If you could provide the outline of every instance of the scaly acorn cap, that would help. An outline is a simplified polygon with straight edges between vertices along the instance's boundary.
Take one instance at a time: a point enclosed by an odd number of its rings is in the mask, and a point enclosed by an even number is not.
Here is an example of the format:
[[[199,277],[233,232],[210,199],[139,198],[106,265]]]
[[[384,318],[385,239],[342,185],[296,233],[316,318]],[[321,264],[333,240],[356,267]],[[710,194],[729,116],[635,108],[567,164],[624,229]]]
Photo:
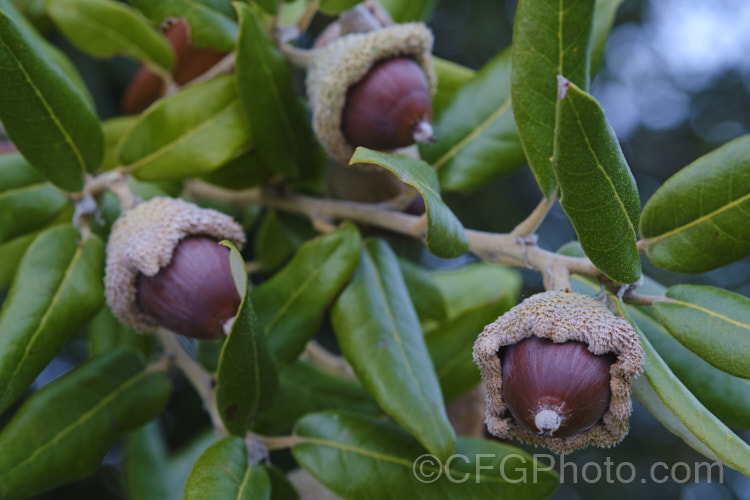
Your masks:
[[[205,236],[220,241],[228,238],[240,249],[244,244],[245,236],[241,226],[229,216],[212,209],[204,209],[180,199],[164,198],[154,198],[123,213],[113,225],[108,242],[105,275],[105,285],[107,302],[115,315],[128,326],[138,331],[151,331],[160,324],[156,319],[141,311],[137,304],[137,278],[139,273],[152,277],[170,263],[175,249],[184,238],[191,236]]]
[[[487,388],[486,424],[490,433],[500,438],[517,439],[523,442],[544,446],[557,453],[566,453],[588,446],[611,447],[620,442],[629,430],[629,417],[632,411],[630,380],[642,372],[644,354],[637,333],[625,319],[617,317],[600,302],[588,296],[569,291],[548,291],[528,298],[486,327],[475,342],[473,356]],[[531,431],[513,418],[503,399],[503,372],[501,351],[503,347],[514,345],[531,336],[549,339],[556,343],[575,341],[585,343],[589,352],[595,355],[615,354],[616,358],[610,368],[610,385],[611,395],[608,409],[600,421],[585,431],[568,437],[546,437]]]
[[[342,163],[347,165],[354,152],[354,146],[348,142],[342,132],[342,114],[346,101],[348,89],[363,78],[376,63],[382,60],[397,57],[407,57],[416,61],[423,68],[432,95],[436,91],[437,79],[433,66],[431,55],[433,43],[433,34],[423,23],[405,23],[386,27],[366,33],[355,33],[342,36],[320,50],[309,68],[306,82],[308,95],[313,113],[313,128],[330,155]]]

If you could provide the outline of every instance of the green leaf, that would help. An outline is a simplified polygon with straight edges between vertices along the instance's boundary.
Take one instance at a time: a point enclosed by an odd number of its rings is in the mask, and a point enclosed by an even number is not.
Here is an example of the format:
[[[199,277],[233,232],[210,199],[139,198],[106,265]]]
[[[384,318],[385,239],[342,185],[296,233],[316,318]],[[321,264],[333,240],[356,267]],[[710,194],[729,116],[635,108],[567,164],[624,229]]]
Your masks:
[[[0,290],[7,288],[11,283],[17,271],[20,262],[29,246],[33,241],[42,231],[61,224],[68,224],[73,217],[74,209],[72,205],[69,205],[64,209],[48,225],[31,233],[25,234],[0,245]]]
[[[432,101],[433,112],[434,116],[439,116],[445,108],[449,105],[457,91],[465,84],[473,79],[476,75],[476,71],[451,61],[437,57],[433,57],[433,63],[438,80],[437,89]]]
[[[421,148],[426,161],[430,162],[438,171],[441,185],[448,190],[469,190],[478,188],[490,181],[508,174],[525,165],[526,161],[513,118],[510,99],[511,50],[504,50],[487,63],[472,80],[458,90],[450,103],[440,115],[435,125],[436,142]]]
[[[248,463],[248,451],[242,438],[234,436],[229,436],[210,446],[201,456],[196,463],[188,478],[185,493],[185,500],[201,500],[212,498],[246,500],[271,499],[271,483],[265,468],[261,465]]]
[[[439,288],[430,273],[425,269],[407,260],[399,258],[399,265],[409,294],[421,323],[432,321],[443,321],[446,317],[446,305]]]
[[[169,472],[167,466],[168,452],[157,421],[154,421],[128,435],[125,444],[123,454],[123,484],[126,496],[130,500],[165,500],[170,498],[170,491],[172,486],[169,481]]]
[[[218,76],[206,82],[192,85],[174,95],[159,101],[142,114],[139,120],[123,138],[120,149],[120,161],[141,180],[157,180],[183,178],[209,172],[221,166],[247,149],[250,139],[233,75]]]
[[[165,376],[147,369],[137,354],[130,351],[121,350],[93,360],[47,385],[30,397],[15,414],[0,434],[0,498],[26,498],[63,484],[81,479],[94,473],[102,458],[113,443],[129,430],[136,428],[157,416],[165,406],[170,392],[170,384]]]
[[[672,300],[655,302],[654,311],[659,320],[679,342],[716,368],[738,377],[750,379],[750,299],[740,295],[718,288],[694,285],[678,285],[669,289],[665,295]]]
[[[225,241],[221,243],[231,249],[230,258],[233,262],[232,268],[241,271],[244,284],[238,288],[243,299],[222,350],[217,371],[216,400],[220,415],[227,429],[230,433],[242,436],[259,414],[270,408],[278,385],[278,374],[275,362],[269,351],[266,337],[258,326],[252,304],[249,298],[247,274],[242,257],[232,243]]]
[[[448,402],[463,394],[480,382],[480,373],[473,359],[472,351],[474,342],[486,325],[494,321],[516,304],[521,289],[522,281],[518,272],[500,265],[494,264],[477,263],[458,270],[441,271],[442,281],[441,285],[450,289],[449,293],[458,294],[461,290],[465,291],[463,303],[459,302],[450,319],[425,331],[425,340],[435,367],[444,397]]]
[[[217,169],[210,172],[201,177],[206,182],[230,189],[244,189],[254,187],[266,181],[272,177],[273,171],[266,165],[262,162],[258,153],[255,149],[243,153],[235,158],[230,160]]]
[[[456,65],[445,67],[446,62],[435,57],[435,65],[439,81],[437,94],[432,101],[437,119],[435,126],[436,143],[420,146],[423,158],[437,168],[441,186],[449,190],[470,190],[479,188],[494,179],[509,174],[527,163],[519,138],[511,107],[510,85],[511,71],[511,48],[499,53],[475,75],[468,69]],[[614,17],[615,12],[622,0],[596,0],[592,33],[592,75],[596,73],[594,66],[598,67]]]
[[[5,12],[0,11],[0,67],[4,67],[4,75],[0,82],[0,118],[9,136],[18,149],[38,171],[58,186],[69,191],[79,191],[83,186],[84,172],[96,170],[101,160],[103,149],[102,131],[97,118],[73,84],[49,59],[31,36],[23,32]]]
[[[323,13],[329,15],[337,15],[355,6],[360,0],[320,0],[319,10]]]
[[[557,184],[553,167],[550,160],[553,155],[556,124],[555,117],[558,91],[556,80],[556,75],[562,75],[580,88],[588,90],[590,75],[590,41],[595,0],[519,0],[515,17],[512,50],[511,95],[515,120],[526,157],[543,194],[547,198],[554,196]]]
[[[104,245],[98,237],[92,236],[79,246],[78,233],[72,226],[64,225],[51,228],[41,233],[31,244],[21,262],[17,273],[0,313],[0,413],[6,409],[19,398],[40,372],[55,356],[76,331],[87,323],[100,308],[104,300],[103,280],[104,256]]]
[[[377,416],[383,413],[369,394],[355,381],[346,379],[324,371],[316,365],[308,362],[298,361],[291,364],[281,371],[279,388],[273,405],[270,410],[261,416],[252,431],[267,435],[280,435],[289,434],[297,421],[307,413],[329,409],[344,410]]]
[[[21,236],[4,243],[0,244],[0,290],[7,288],[15,275],[18,265],[27,249],[39,232],[35,232]]]
[[[66,55],[59,49],[46,40],[42,34],[37,30],[24,13],[19,12],[12,0],[0,0],[0,9],[12,19],[19,27],[23,32],[32,37],[50,61],[67,77],[71,84],[83,98],[90,111],[95,112],[95,108],[93,99],[77,69]]]
[[[679,273],[698,273],[715,269],[750,255],[750,225],[747,220],[750,209],[750,134],[730,142],[710,153],[699,158],[666,181],[647,202],[644,208],[641,223],[641,233],[647,245],[647,255],[652,262],[662,268]]]
[[[346,224],[343,228],[333,233],[309,241],[303,245],[287,265],[270,279],[250,291],[250,296],[258,315],[258,325],[268,338],[269,346],[280,366],[284,366],[295,360],[304,349],[306,343],[314,337],[323,321],[327,309],[334,301],[354,273],[360,258],[360,234],[354,225]]]
[[[392,18],[397,23],[403,23],[422,20],[426,20],[432,12],[438,0],[412,0],[408,1],[398,0],[380,0],[379,3],[388,11]]]
[[[7,242],[14,238],[37,230],[51,222],[63,209],[68,204],[65,194],[57,188],[47,183],[43,177],[18,153],[0,155],[0,244]]]
[[[636,230],[641,209],[636,185],[613,130],[599,105],[593,98],[571,83],[561,77],[556,127],[554,164],[561,192],[561,205],[570,219],[583,249],[592,262],[610,278],[621,283],[635,283],[641,275],[641,265],[636,244]]]
[[[631,316],[672,371],[708,410],[730,426],[750,428],[750,381],[732,376],[715,368],[677,342],[656,319],[639,309],[629,308]]]
[[[453,320],[466,312],[480,306],[506,300],[509,290],[514,290],[520,287],[521,281],[519,273],[507,267],[493,263],[475,262],[458,268],[437,270],[432,273],[434,280],[440,289],[447,307],[447,318]]]
[[[508,498],[523,500],[548,498],[558,488],[559,477],[520,449],[493,441],[459,436],[454,457],[449,463],[445,460],[446,469],[441,469],[439,463],[424,456],[426,452],[416,440],[392,423],[374,418],[339,412],[322,412],[308,415],[298,423],[294,433],[303,441],[293,446],[292,451],[297,462],[325,486],[345,499],[373,498],[374,492],[387,491],[387,497],[420,499],[453,498],[467,499]],[[346,473],[341,472],[344,463]],[[532,481],[535,470],[537,474]]]
[[[593,24],[591,37],[590,74],[592,79],[597,73],[604,55],[607,40],[614,22],[616,13],[623,0],[596,0],[596,4],[594,10]]]
[[[232,13],[230,2],[222,0],[131,0],[132,4],[142,12],[154,23],[159,24],[169,17],[185,18],[190,28],[191,43],[196,47],[207,47],[226,52],[233,50],[238,34],[238,27],[231,17]]]
[[[133,350],[148,358],[155,350],[154,336],[137,332],[127,327],[114,316],[109,306],[105,304],[91,320],[87,326],[87,330],[91,357],[101,356],[117,349],[124,348]]]
[[[636,379],[633,385],[633,392],[638,401],[644,406],[671,432],[681,438],[689,445],[709,458],[721,461],[747,475],[750,474],[750,447],[724,424],[708,411],[680,381],[669,368],[622,306],[619,302],[620,311],[631,323],[640,334],[645,356],[644,375]]]
[[[139,116],[135,115],[133,116],[122,116],[109,119],[102,122],[102,128],[104,136],[104,157],[100,169],[103,170],[110,170],[120,165],[119,156],[119,152],[122,140],[129,130],[137,123]]]
[[[425,344],[420,325],[395,256],[389,246],[381,240],[369,240],[363,248],[359,266],[350,283],[338,299],[331,312],[331,321],[343,355],[350,363],[358,379],[384,410],[434,454],[445,459],[454,451],[455,435],[447,417],[438,379]]]
[[[750,428],[750,381],[732,376],[715,368],[677,342],[653,316],[652,307],[637,306],[626,306],[630,315],[672,371],[708,410],[730,426]],[[576,275],[572,277],[572,288],[576,291],[593,296],[601,292],[597,282]],[[649,292],[658,295],[667,289],[652,282],[654,289]],[[639,293],[646,293],[642,286],[638,288]]]
[[[193,467],[204,451],[217,440],[213,429],[200,434],[176,453],[172,454],[168,460],[169,481],[172,486],[170,489],[170,496],[163,500],[183,500],[186,483],[190,473]]]
[[[276,171],[287,176],[294,176],[301,170],[312,169],[320,147],[314,138],[304,107],[293,90],[290,69],[286,61],[269,37],[257,14],[250,6],[235,2],[240,21],[240,33],[237,52],[237,74],[240,96],[253,138],[254,145],[262,161]]]
[[[271,486],[271,500],[299,500],[300,498],[299,494],[293,485],[281,469],[268,464],[265,468],[270,480]]]
[[[451,258],[459,256],[466,252],[468,248],[468,241],[464,227],[441,198],[439,185],[435,171],[426,163],[403,154],[394,155],[371,150],[358,146],[349,164],[366,163],[379,165],[395,174],[400,180],[416,189],[424,199],[427,217],[427,224],[426,245],[429,251],[438,257]]]
[[[160,35],[139,12],[121,3],[110,0],[47,0],[47,12],[60,30],[78,49],[97,57],[112,57],[116,55],[129,56],[165,73],[171,72],[175,57],[172,47],[164,36]]]
[[[269,209],[259,227],[254,244],[256,257],[264,271],[274,271],[283,265],[301,246],[307,240],[315,236],[316,232],[307,218],[293,215],[285,214]]]

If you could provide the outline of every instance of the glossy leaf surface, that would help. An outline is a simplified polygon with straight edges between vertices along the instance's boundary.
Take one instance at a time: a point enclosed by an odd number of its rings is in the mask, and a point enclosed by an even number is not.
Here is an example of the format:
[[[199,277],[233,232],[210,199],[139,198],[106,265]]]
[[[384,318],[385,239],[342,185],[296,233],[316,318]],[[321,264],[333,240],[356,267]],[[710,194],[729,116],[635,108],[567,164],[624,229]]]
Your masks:
[[[100,308],[104,300],[103,282],[104,246],[99,238],[92,236],[83,244],[78,245],[79,233],[68,224],[51,228],[41,233],[27,249],[0,313],[0,411],[4,410],[19,398],[39,373],[57,354],[77,330],[86,324]]]
[[[403,182],[414,187],[424,199],[427,216],[427,226],[426,243],[428,250],[435,255],[445,258],[456,257],[465,253],[468,248],[468,241],[464,227],[458,219],[443,201],[440,195],[440,189],[435,171],[427,163],[402,154],[395,155],[374,151],[359,146],[352,157],[350,164],[365,163],[380,165],[393,173]]]
[[[95,171],[101,161],[103,152],[103,141],[101,128],[98,119],[84,98],[70,81],[50,60],[35,39],[23,30],[4,12],[0,10],[0,67],[4,68],[3,76],[0,80],[0,119],[11,140],[34,168],[56,185],[68,191],[78,191],[83,187],[84,171]]]
[[[598,103],[593,98],[571,83],[561,78],[556,127],[554,164],[561,192],[561,205],[570,219],[583,249],[592,262],[610,278],[621,283],[635,283],[641,275],[641,265],[636,244],[640,205],[637,187],[612,128]]]
[[[118,350],[84,364],[75,370],[52,382],[31,396],[21,407],[0,434],[0,497],[7,499],[28,497],[55,487],[93,474],[107,451],[117,438],[157,416],[166,404],[170,391],[169,381],[164,375],[146,369],[138,355],[132,351]]]
[[[695,273],[708,271],[729,264],[750,254],[750,140],[750,136],[743,136],[698,159],[667,180],[646,203],[641,222],[641,234],[648,244],[647,255],[652,262],[662,268],[679,273]]]
[[[437,376],[424,341],[420,325],[396,258],[389,246],[381,240],[369,240],[363,249],[359,265],[350,283],[338,299],[331,312],[331,321],[343,355],[350,363],[358,379],[383,409],[436,456],[446,458],[452,453],[455,443],[455,436],[446,414]]]

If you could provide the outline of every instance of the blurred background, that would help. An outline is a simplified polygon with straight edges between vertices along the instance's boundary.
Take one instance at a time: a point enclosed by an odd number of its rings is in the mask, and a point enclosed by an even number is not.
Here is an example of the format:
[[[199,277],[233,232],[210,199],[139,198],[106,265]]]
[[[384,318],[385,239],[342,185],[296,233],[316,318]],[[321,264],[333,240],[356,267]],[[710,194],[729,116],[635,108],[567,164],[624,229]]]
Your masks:
[[[746,0],[625,0],[619,10],[601,69],[593,82],[592,93],[601,102],[620,140],[639,187],[643,204],[669,176],[704,154],[750,130],[750,2]],[[636,403],[629,438],[612,450],[587,449],[566,457],[566,461],[578,464],[578,485],[569,477],[554,499],[624,499],[632,497],[688,500],[699,499],[750,499],[750,479],[725,467],[722,483],[704,481],[641,483],[653,464],[663,460],[669,467],[684,461],[692,469],[697,462],[707,461],[667,431]],[[435,55],[477,69],[510,43],[516,1],[480,0],[435,0],[427,19],[436,36]],[[474,193],[446,193],[446,200],[468,228],[507,232],[526,216],[541,198],[529,169],[523,169]],[[90,87],[102,119],[118,115],[122,92],[138,65],[125,59],[95,60],[76,51],[41,17],[35,22],[72,58]],[[176,380],[174,396],[159,423],[165,435],[167,448],[183,457],[188,471],[198,452],[187,445],[210,427],[197,397],[184,381]],[[122,450],[117,444],[94,476],[38,497],[46,499],[81,498],[121,498],[120,469]],[[644,272],[665,285],[688,282],[719,286],[750,297],[750,258],[721,269],[700,275],[680,275],[664,272],[644,261]],[[608,456],[615,466],[626,461],[635,464],[638,479],[629,484],[608,484],[605,477],[591,485],[581,478],[581,465],[593,461],[603,465]],[[576,237],[558,203],[540,229],[540,246],[553,250]],[[88,354],[85,340],[73,343],[35,382],[36,388],[65,373]],[[539,274],[525,271],[524,297],[542,290]],[[424,253],[422,260],[429,267],[455,267],[465,260],[444,261]],[[35,0],[14,0],[19,6],[34,9]],[[750,432],[739,432],[745,440],[750,440]]]

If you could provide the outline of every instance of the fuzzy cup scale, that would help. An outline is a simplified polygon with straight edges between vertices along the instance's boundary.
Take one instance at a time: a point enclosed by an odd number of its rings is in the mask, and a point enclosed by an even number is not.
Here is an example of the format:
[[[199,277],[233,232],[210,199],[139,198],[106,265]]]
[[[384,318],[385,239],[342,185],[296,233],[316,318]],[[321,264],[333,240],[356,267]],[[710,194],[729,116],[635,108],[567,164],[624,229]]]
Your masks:
[[[343,36],[321,49],[310,67],[307,77],[307,91],[313,111],[313,126],[317,135],[328,151],[330,155],[342,163],[347,165],[356,148],[349,143],[342,132],[342,114],[346,101],[349,88],[361,80],[378,61],[396,57],[408,57],[417,62],[424,71],[430,89],[430,93],[434,95],[437,80],[431,57],[433,37],[429,29],[422,23],[406,23],[387,27],[363,34],[357,33]]]
[[[154,198],[122,214],[113,226],[108,243],[105,281],[107,302],[115,315],[128,326],[139,331],[151,331],[160,324],[156,319],[140,310],[137,305],[137,278],[140,272],[147,276],[153,276],[170,263],[175,249],[182,240],[191,236],[204,236],[220,241],[228,238],[240,249],[246,240],[241,227],[230,217],[215,210],[205,209],[179,199],[165,198]]]
[[[486,326],[474,345],[473,356],[480,369],[487,391],[486,423],[490,433],[500,438],[513,439],[544,446],[557,453],[566,453],[588,446],[611,447],[620,442],[629,430],[629,417],[632,411],[630,380],[642,372],[644,356],[637,333],[627,321],[617,317],[601,303],[590,297],[569,291],[550,291],[529,297],[492,323]],[[545,437],[531,431],[513,418],[503,400],[503,370],[500,352],[503,347],[514,345],[531,336],[545,338],[557,343],[572,341],[585,343],[592,354],[601,355],[612,353],[616,358],[610,369],[610,383],[611,397],[609,407],[601,420],[586,431],[567,437]]]

